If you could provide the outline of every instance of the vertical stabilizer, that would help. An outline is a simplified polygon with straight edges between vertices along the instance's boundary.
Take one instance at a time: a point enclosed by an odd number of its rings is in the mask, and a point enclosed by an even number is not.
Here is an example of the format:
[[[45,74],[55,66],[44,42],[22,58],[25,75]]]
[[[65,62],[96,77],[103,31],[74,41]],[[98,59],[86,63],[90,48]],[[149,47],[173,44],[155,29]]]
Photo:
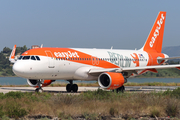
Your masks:
[[[14,45],[13,49],[10,55],[9,60],[11,63],[15,63],[15,57],[16,45]]]
[[[154,52],[161,53],[162,48],[163,38],[165,23],[166,16],[166,12],[160,11],[152,28],[146,41],[144,45],[144,46],[140,49],[145,51],[148,52]]]

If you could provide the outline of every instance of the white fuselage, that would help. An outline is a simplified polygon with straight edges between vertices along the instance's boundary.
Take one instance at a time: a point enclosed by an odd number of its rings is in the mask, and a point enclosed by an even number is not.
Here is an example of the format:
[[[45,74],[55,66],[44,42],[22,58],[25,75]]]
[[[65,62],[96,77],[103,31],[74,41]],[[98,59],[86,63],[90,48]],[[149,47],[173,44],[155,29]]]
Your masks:
[[[87,54],[91,56],[91,58],[85,58],[77,53],[78,57],[76,56],[77,60],[73,61],[72,60],[67,58],[68,57],[70,58],[70,56],[65,56],[63,59],[58,57],[57,51],[55,52],[49,50],[53,55],[52,57],[39,55],[40,59],[39,61],[37,60],[25,59],[17,60],[14,65],[13,68],[14,73],[19,76],[24,78],[31,79],[47,79],[56,80],[60,79],[71,80],[97,80],[97,76],[93,76],[88,74],[88,72],[91,68],[110,68],[118,67],[122,68],[127,67],[135,67],[138,65],[133,61],[139,61],[139,65],[140,67],[145,66],[147,66],[149,58],[147,53],[143,51],[137,50],[128,50],[96,49],[72,49]],[[104,67],[103,67],[102,62],[103,61],[107,61],[105,62],[111,63],[107,67],[105,63]],[[138,56],[136,60],[134,57],[135,57],[134,53]],[[88,61],[88,64],[84,64],[85,61]]]

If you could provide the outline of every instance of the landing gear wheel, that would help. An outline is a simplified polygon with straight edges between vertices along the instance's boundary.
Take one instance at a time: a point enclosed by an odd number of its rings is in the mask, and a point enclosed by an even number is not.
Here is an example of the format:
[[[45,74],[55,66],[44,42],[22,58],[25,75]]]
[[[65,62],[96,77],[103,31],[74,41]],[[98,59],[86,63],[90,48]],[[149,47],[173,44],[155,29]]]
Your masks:
[[[73,81],[72,80],[68,80],[70,84],[67,84],[66,87],[66,91],[69,92],[77,92],[78,90],[78,85],[77,84],[73,84]]]
[[[41,88],[36,88],[35,92],[40,93],[44,92],[43,91],[43,89]]]
[[[124,93],[125,89],[125,87],[123,86],[119,88],[121,89],[119,91],[123,93]]]
[[[43,80],[42,79],[38,80],[37,81],[38,86],[37,84],[38,88],[36,88],[35,92],[36,92],[39,93],[37,92],[42,93],[43,91],[42,86],[40,85],[42,85],[41,81]]]
[[[124,93],[125,89],[125,88],[126,87],[122,86],[116,89],[117,94],[119,92]]]
[[[71,92],[72,85],[71,84],[67,84],[66,86],[66,90],[67,92]]]
[[[71,88],[73,92],[77,92],[78,90],[78,85],[77,84],[73,84]]]

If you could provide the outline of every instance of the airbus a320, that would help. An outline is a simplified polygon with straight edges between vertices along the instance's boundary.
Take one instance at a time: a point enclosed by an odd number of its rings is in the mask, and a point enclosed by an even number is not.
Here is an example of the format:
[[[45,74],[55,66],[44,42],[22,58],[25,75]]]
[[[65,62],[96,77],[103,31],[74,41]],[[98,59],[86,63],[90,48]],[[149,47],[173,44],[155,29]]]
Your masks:
[[[166,12],[161,11],[158,15],[152,28],[146,41],[144,45],[141,49],[137,50],[110,49],[96,49],[74,48],[53,48],[43,47],[39,48],[31,49],[25,52],[16,60],[14,58],[15,54],[16,44],[14,47],[10,56],[9,60],[14,64],[12,69],[15,74],[20,77],[26,78],[27,82],[30,86],[35,87],[37,92],[41,92],[44,90],[41,88],[49,85],[56,80],[61,80],[61,79],[69,81],[69,84],[67,84],[66,89],[67,92],[78,92],[78,85],[73,83],[74,80],[80,80],[91,81],[93,80],[98,81],[99,86],[105,89],[119,91],[123,92],[125,89],[124,85],[127,81],[127,78],[137,76],[149,71],[153,72],[157,72],[157,69],[174,68],[180,68],[180,64],[174,65],[161,65],[166,61],[170,59],[178,58],[180,57],[175,57],[169,58],[169,56],[161,52],[163,40],[164,27],[165,27]]]

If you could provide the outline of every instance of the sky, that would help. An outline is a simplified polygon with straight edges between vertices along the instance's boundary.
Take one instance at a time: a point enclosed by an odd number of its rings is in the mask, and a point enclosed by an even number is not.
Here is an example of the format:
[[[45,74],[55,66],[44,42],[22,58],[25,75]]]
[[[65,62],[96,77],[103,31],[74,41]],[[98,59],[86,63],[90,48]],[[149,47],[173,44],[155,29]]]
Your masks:
[[[44,47],[59,47],[82,48],[103,48],[110,49],[112,45],[114,49],[139,49],[143,46],[155,20],[160,10],[161,11],[166,11],[166,21],[164,35],[163,47],[174,46],[180,46],[180,12],[180,1],[178,0],[131,0],[0,0],[0,52],[5,47],[12,48],[15,43],[18,46],[22,46],[26,45],[29,49],[33,45],[39,45],[43,44]]]

